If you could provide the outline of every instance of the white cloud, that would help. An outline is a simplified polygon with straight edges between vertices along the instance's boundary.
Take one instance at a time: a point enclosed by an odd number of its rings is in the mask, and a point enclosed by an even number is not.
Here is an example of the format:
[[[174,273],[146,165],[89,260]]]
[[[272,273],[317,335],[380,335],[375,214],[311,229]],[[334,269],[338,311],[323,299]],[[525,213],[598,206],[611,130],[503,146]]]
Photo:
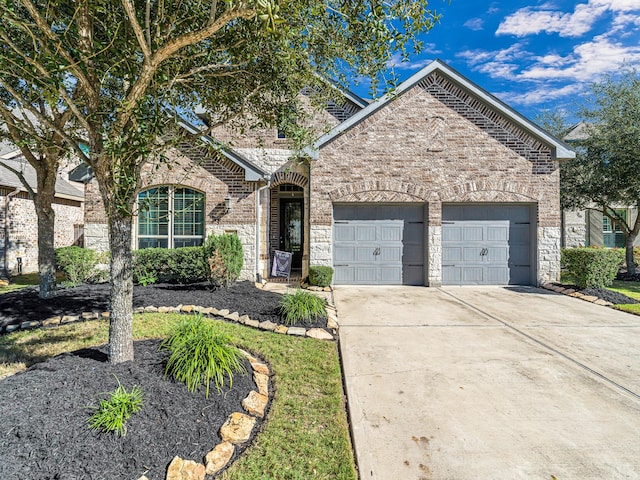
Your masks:
[[[614,42],[604,35],[595,38],[591,41],[580,44],[574,47],[573,53],[565,57],[556,56],[538,57],[536,62],[518,74],[518,78],[535,80],[548,79],[571,79],[584,82],[594,81],[602,74],[614,71],[619,68],[622,63],[626,63],[630,65],[640,65],[640,45],[630,45],[626,46],[618,42]],[[552,57],[554,62],[544,61]]]
[[[573,96],[579,95],[585,91],[585,86],[582,84],[569,84],[571,85],[557,86],[542,85],[532,89],[526,89],[526,91],[520,91],[500,92],[493,94],[508,104],[531,105],[537,105]]]
[[[569,13],[548,9],[535,9],[528,7],[519,10],[505,18],[496,31],[496,35],[514,35],[518,37],[522,37],[543,32],[550,33],[556,33],[563,37],[579,37],[590,31],[600,16],[606,12],[608,6],[590,3],[586,4],[577,4],[573,13]]]
[[[592,3],[596,5],[600,5],[604,6],[613,11],[640,11],[640,5],[637,0],[593,0],[588,3]]]
[[[400,53],[395,53],[392,57],[387,63],[387,67],[397,70],[416,70],[424,67],[429,64],[434,60],[430,58],[426,59],[421,59],[413,61],[403,61]]]
[[[484,20],[480,18],[473,18],[468,20],[462,25],[465,27],[470,29],[474,31],[478,31],[483,30],[484,26]]]

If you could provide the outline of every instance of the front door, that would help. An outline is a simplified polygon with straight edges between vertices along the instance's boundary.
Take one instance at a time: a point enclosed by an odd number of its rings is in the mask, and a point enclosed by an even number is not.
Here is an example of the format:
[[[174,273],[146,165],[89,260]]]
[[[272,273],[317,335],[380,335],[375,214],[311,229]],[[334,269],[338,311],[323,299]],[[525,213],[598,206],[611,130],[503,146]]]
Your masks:
[[[303,218],[304,208],[303,210],[304,200],[301,198],[288,198],[286,199],[280,199],[280,226],[279,249],[288,252],[293,253],[292,262],[292,270],[301,270],[302,266],[303,246]]]

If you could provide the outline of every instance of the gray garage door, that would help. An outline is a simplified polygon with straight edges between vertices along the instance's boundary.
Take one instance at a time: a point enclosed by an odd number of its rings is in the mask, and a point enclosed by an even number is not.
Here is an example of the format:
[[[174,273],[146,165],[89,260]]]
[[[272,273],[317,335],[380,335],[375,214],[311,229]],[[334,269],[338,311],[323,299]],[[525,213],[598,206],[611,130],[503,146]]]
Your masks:
[[[339,284],[391,284],[424,285],[424,210],[422,205],[402,204],[404,205],[334,205],[334,283]]]
[[[443,205],[442,214],[442,282],[446,285],[500,285],[515,284],[526,285],[531,283],[531,231],[531,207],[527,205]]]

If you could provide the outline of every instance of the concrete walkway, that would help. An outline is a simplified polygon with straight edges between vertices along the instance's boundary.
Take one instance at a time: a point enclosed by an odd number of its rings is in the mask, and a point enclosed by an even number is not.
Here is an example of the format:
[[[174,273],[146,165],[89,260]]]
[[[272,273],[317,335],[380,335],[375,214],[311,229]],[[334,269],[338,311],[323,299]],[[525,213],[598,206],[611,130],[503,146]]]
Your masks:
[[[357,459],[362,480],[489,479],[640,479],[640,317],[535,288],[463,287],[432,288],[410,287],[336,287],[334,294],[340,320],[340,337]]]

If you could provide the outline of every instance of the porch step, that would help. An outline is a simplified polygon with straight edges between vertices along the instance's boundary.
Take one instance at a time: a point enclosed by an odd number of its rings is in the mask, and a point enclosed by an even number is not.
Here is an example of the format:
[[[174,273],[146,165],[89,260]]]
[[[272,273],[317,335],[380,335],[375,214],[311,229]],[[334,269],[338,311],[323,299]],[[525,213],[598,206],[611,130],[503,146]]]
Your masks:
[[[292,276],[288,278],[284,277],[271,277],[267,278],[267,283],[287,283],[295,285],[300,285],[302,282],[302,277],[300,276]]]

